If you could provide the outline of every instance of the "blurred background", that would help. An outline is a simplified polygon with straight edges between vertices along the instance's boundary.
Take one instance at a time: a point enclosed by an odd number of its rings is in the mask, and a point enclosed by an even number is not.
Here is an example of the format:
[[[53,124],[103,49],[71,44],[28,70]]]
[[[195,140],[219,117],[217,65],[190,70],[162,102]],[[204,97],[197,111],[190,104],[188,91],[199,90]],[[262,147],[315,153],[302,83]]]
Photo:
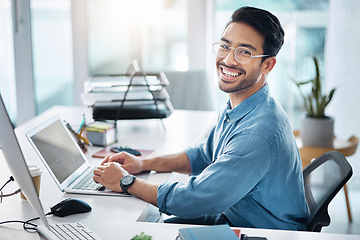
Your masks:
[[[306,80],[314,76],[315,70],[312,60],[312,56],[320,57],[321,71],[325,72],[324,56],[327,30],[329,26],[329,14],[330,0],[204,0],[200,1],[182,0],[82,0],[78,1],[62,0],[30,0],[30,19],[33,74],[33,99],[25,102],[34,104],[34,114],[39,114],[54,105],[82,105],[79,96],[83,89],[82,83],[88,78],[96,74],[123,74],[133,59],[137,59],[146,72],[165,71],[173,88],[169,85],[169,92],[175,108],[211,110],[221,110],[228,96],[218,90],[215,78],[214,54],[212,52],[212,43],[219,39],[233,11],[242,6],[255,6],[271,11],[279,18],[286,33],[285,43],[277,58],[278,60],[276,67],[269,77],[272,93],[284,108],[295,127],[299,124],[297,120],[302,112],[302,101],[291,79]],[[14,65],[13,26],[11,0],[0,0],[0,28],[2,33],[0,37],[0,88],[7,104],[11,105],[11,116],[14,122],[22,122],[27,119],[20,119],[16,102],[21,93],[17,92]],[[192,91],[180,92],[181,85],[198,87]],[[203,100],[193,97],[194,90],[202,94]],[[195,101],[184,100],[186,94]]]
[[[285,43],[278,55],[276,66],[269,76],[268,80],[273,97],[282,105],[289,117],[294,129],[299,129],[300,117],[304,115],[303,102],[298,90],[292,80],[302,81],[312,78],[315,72],[312,56],[319,57],[323,84],[326,90],[338,87],[327,113],[335,118],[335,131],[337,135],[347,137],[352,134],[360,135],[360,127],[358,123],[360,112],[358,91],[360,83],[357,73],[360,33],[356,24],[360,21],[359,1],[353,0],[202,0],[195,1],[187,0],[75,0],[29,0],[25,1],[11,0],[0,0],[0,90],[9,110],[13,123],[19,124],[55,105],[82,105],[80,95],[84,90],[84,82],[96,74],[124,74],[131,61],[136,59],[146,72],[165,72],[170,82],[168,90],[175,109],[214,110],[222,110],[228,96],[217,89],[212,43],[219,39],[232,13],[238,8],[244,6],[252,6],[269,10],[278,17],[285,31]]]

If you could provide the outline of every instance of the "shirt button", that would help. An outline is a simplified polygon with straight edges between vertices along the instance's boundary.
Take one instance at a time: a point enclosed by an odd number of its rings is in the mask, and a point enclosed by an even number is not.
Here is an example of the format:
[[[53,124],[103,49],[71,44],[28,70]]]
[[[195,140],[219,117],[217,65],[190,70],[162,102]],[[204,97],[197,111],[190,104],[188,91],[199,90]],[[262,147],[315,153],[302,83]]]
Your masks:
[[[230,121],[230,119],[225,120],[229,123]]]

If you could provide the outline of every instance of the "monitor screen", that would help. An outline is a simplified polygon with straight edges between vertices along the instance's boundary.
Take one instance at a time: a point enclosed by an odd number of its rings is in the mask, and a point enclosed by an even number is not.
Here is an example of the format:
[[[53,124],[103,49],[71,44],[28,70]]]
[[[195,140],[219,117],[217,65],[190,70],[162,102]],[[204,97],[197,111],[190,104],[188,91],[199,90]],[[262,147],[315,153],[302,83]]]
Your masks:
[[[45,216],[44,211],[37,192],[33,182],[27,165],[15,134],[14,129],[7,112],[0,93],[0,127],[1,131],[0,138],[0,147],[4,154],[7,163],[9,168],[12,173],[15,180],[26,197],[45,225],[48,226],[47,218],[46,220]]]

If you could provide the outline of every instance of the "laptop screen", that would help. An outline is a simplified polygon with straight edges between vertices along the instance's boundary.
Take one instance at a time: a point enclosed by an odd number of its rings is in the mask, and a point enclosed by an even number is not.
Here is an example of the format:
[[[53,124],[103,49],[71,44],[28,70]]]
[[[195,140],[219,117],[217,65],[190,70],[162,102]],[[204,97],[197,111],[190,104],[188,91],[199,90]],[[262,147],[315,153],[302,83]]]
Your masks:
[[[66,179],[82,165],[85,161],[78,148],[75,142],[72,138],[67,131],[66,127],[58,119],[49,125],[35,133],[31,134],[30,138],[36,148],[46,162],[48,166],[51,170],[59,182],[62,183]]]

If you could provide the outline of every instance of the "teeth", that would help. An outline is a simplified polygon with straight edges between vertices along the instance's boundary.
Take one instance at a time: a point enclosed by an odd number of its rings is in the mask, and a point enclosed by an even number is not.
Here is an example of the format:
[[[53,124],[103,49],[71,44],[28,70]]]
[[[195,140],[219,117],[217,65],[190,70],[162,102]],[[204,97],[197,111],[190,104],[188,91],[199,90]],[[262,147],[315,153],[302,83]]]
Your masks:
[[[235,77],[239,76],[240,73],[228,71],[224,69],[223,68],[223,73],[228,76]]]

